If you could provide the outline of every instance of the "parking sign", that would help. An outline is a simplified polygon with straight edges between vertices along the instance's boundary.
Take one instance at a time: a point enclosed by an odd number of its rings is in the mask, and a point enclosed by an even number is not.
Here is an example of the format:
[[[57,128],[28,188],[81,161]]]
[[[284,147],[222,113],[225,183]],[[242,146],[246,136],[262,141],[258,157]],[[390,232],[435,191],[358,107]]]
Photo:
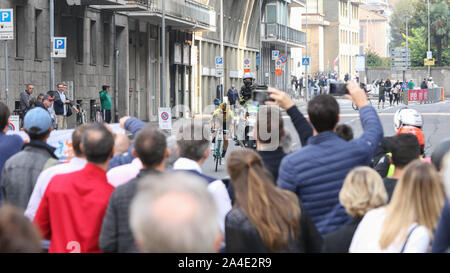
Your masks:
[[[53,48],[51,56],[54,58],[65,58],[66,56],[66,37],[53,37],[52,46],[53,44],[52,50]]]
[[[0,9],[0,40],[11,40],[14,38],[13,9]]]

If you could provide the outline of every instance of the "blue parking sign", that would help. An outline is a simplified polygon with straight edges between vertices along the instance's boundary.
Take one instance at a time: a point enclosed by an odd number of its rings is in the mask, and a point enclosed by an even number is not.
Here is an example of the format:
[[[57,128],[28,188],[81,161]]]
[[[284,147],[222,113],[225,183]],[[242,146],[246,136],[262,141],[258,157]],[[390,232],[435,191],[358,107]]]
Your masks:
[[[0,22],[3,23],[7,23],[11,22],[12,18],[12,11],[8,10],[1,10],[0,13]]]
[[[55,49],[65,49],[65,39],[55,39],[54,45],[55,47]]]

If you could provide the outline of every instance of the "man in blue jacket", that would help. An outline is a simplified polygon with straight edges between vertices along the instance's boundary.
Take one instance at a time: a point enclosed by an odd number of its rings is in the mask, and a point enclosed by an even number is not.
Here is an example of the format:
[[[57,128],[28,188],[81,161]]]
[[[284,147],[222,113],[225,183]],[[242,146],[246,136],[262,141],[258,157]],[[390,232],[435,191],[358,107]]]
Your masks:
[[[279,172],[278,181],[278,186],[296,193],[321,234],[324,235],[337,229],[351,219],[339,201],[339,193],[345,178],[349,171],[357,166],[368,165],[376,150],[383,136],[383,129],[379,118],[374,108],[369,105],[365,93],[356,83],[350,82],[347,86],[350,95],[345,95],[353,100],[360,110],[360,117],[364,131],[361,137],[348,142],[338,137],[335,132],[336,126],[339,121],[339,106],[335,98],[329,95],[318,95],[308,103],[308,117],[314,128],[314,136],[310,137],[307,146],[285,157],[282,161]]]

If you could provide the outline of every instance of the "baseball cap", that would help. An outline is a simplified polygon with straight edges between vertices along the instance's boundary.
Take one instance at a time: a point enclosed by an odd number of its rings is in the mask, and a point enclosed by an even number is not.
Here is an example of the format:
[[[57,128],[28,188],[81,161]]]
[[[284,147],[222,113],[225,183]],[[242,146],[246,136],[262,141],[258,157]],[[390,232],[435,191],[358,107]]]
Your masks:
[[[49,100],[49,101],[53,101],[52,97],[50,95],[46,94],[45,96],[44,94],[42,101]]]
[[[44,133],[48,131],[52,125],[52,119],[47,111],[40,107],[36,107],[28,111],[24,118],[24,127],[27,131],[28,132],[35,134],[40,134]]]

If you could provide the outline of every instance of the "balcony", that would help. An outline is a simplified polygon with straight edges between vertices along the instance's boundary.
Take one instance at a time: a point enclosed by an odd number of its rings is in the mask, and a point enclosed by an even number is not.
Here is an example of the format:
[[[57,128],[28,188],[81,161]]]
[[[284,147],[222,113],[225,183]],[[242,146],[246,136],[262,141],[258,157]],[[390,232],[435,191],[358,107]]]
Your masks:
[[[306,5],[306,0],[291,0],[289,5],[291,6],[289,7],[305,7]]]
[[[83,2],[81,4],[92,6],[94,8],[112,10],[123,13],[131,17],[154,24],[159,25],[161,24],[162,12],[162,1],[165,1],[166,25],[176,29],[187,31],[216,31],[216,14],[213,8],[207,5],[202,4],[194,0],[108,0],[77,0]]]
[[[263,32],[263,36],[261,41],[281,45],[285,45],[286,40],[286,36],[287,36],[287,43],[288,47],[293,48],[305,47],[306,43],[306,36],[305,32],[293,29],[294,28],[287,27],[287,35],[286,35],[286,26],[281,24],[275,23],[269,23],[263,22],[262,24]]]

